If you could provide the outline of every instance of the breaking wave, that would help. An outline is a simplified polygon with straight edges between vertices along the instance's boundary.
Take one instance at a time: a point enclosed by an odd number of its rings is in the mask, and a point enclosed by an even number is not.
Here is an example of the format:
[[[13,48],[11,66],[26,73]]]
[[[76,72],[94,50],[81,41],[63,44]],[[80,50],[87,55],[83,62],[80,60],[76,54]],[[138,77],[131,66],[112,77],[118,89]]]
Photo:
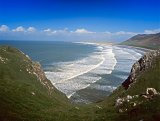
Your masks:
[[[104,74],[111,74],[117,62],[115,56],[113,52],[113,46],[104,46],[106,47],[99,46],[97,45],[95,52],[82,59],[68,62],[60,62],[56,64],[57,71],[55,68],[53,71],[46,71],[45,73],[48,79],[51,80],[52,84],[58,89],[67,95],[68,99],[69,98],[77,91],[86,88],[91,84],[96,82],[101,79],[101,77],[97,75]],[[91,43],[82,43],[85,44],[93,44]]]

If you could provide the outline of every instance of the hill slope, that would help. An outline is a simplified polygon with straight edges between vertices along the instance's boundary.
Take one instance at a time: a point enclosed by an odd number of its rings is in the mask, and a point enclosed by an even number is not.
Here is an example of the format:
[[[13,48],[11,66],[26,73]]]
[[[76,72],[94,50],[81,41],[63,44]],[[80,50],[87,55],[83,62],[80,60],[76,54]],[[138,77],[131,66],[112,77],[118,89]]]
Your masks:
[[[129,76],[122,84],[118,89],[114,91],[112,95],[109,97],[110,102],[114,102],[115,100],[115,104],[113,103],[111,104],[115,106],[115,109],[117,109],[118,115],[118,120],[127,121],[135,121],[139,120],[150,121],[159,121],[160,119],[160,75],[159,77],[160,71],[160,50],[156,50],[145,54],[142,58],[135,63],[132,68]]]
[[[15,121],[22,120],[46,120],[50,118],[46,116],[46,112],[52,107],[58,108],[57,111],[59,110],[63,110],[65,106],[67,106],[68,101],[64,94],[63,94],[53,87],[49,80],[47,80],[39,64],[30,60],[31,59],[20,51],[14,48],[6,46],[1,46],[0,49],[0,119],[1,121],[6,120],[17,120]]]
[[[135,46],[148,48],[151,49],[156,49],[160,48],[160,33],[156,33],[158,34],[139,34],[135,36],[134,36],[127,40],[121,43],[123,45]]]

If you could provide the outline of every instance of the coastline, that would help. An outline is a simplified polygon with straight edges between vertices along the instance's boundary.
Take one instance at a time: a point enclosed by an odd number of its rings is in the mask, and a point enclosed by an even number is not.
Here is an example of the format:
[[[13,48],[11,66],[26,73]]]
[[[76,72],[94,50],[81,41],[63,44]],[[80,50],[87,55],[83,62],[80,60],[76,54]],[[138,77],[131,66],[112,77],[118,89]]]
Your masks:
[[[102,98],[107,96],[112,93],[113,89],[121,84],[122,79],[120,79],[121,77],[124,78],[123,75],[127,73],[125,71],[124,74],[120,72],[115,72],[115,67],[117,66],[114,61],[113,58],[113,56],[115,56],[114,52],[117,45],[114,44],[109,42],[76,42],[74,43],[86,44],[90,44],[94,46],[98,52],[95,53],[95,58],[85,60],[89,63],[87,64],[92,64],[91,60],[92,61],[97,59],[101,59],[101,58],[103,55],[105,59],[107,58],[111,58],[106,60],[109,60],[105,62],[102,66],[103,61],[95,67],[89,67],[89,69],[83,69],[82,71],[78,71],[81,73],[74,73],[76,74],[75,76],[73,72],[72,74],[73,78],[64,78],[65,80],[68,79],[68,81],[60,80],[62,84],[59,85],[57,89],[64,93],[59,87],[63,84],[64,88],[68,88],[72,90],[66,91],[67,93],[68,98],[71,98],[75,96],[74,94],[78,91],[78,94],[82,93],[80,94],[85,97],[91,99],[96,102],[98,101],[96,100],[101,100]],[[68,72],[64,74],[67,74],[70,70],[70,68],[73,64],[75,67],[75,64],[81,65],[85,66],[85,64],[80,62],[77,63],[77,59],[76,61],[71,61],[71,63],[63,63],[62,65],[68,64],[69,66],[65,66],[66,68],[62,71],[66,71]],[[52,83],[54,86],[59,83],[61,83],[57,81],[55,84],[54,82],[57,78],[52,75],[52,80],[50,79]],[[81,67],[76,65],[77,67],[75,69],[81,70]],[[95,92],[96,94],[95,100],[93,99]],[[117,77],[114,77],[116,76],[111,74],[116,74]],[[83,73],[81,72],[85,71],[87,72]],[[58,74],[56,74],[59,76],[62,76]],[[81,76],[79,77],[77,79],[77,76]],[[77,85],[76,85],[73,83],[77,83]],[[92,66],[94,65],[95,66],[95,62]],[[114,83],[116,83],[118,84],[114,84]],[[111,87],[111,88],[109,87],[110,85]],[[80,96],[79,100],[81,98]],[[100,67],[98,66],[101,65]],[[69,74],[68,77],[70,76]],[[74,90],[71,89],[76,89]],[[97,95],[99,94],[100,96]],[[109,66],[108,64],[109,62]],[[91,74],[90,72],[91,70]]]
[[[86,88],[76,91],[70,98],[70,99],[72,102],[76,101],[76,103],[91,103],[96,102],[103,99],[107,96],[108,96],[117,88],[114,88],[120,86],[123,81],[129,76],[129,73],[131,69],[131,67],[129,68],[127,73],[125,73],[125,77],[124,77],[123,76],[122,72],[118,72],[118,71],[119,70],[115,69],[117,65],[115,65],[115,67],[110,74],[104,73],[106,74],[102,74],[102,78],[96,82],[92,84]],[[117,47],[121,47],[120,48],[124,47],[124,48],[133,50],[136,53],[140,53],[142,56],[143,54],[135,50],[139,50],[144,51],[144,49],[132,47],[132,48],[127,47],[129,46],[118,46],[112,43],[102,42],[79,42],[77,43],[86,44],[90,44],[103,47],[104,48],[110,46],[114,47],[114,49],[112,48],[113,50]],[[135,62],[140,58],[137,58],[137,60],[132,60],[133,64]],[[111,89],[107,88],[108,86],[115,87]],[[117,85],[112,85],[112,83],[117,83]],[[79,99],[82,99],[80,100],[85,102],[79,102]],[[95,88],[94,86],[98,86],[98,85],[100,86]],[[118,77],[114,76],[118,74]],[[128,64],[131,66],[132,66],[132,64]],[[107,84],[102,84],[105,82]],[[120,75],[117,73],[121,73]],[[106,66],[103,67],[107,68]],[[102,89],[104,88],[105,90]],[[123,66],[122,64],[121,66]],[[120,77],[122,76],[122,78]],[[123,78],[125,79],[121,79]],[[96,92],[96,96],[95,94]],[[98,94],[100,95],[97,95]]]
[[[117,44],[109,42],[104,42],[92,41],[94,42],[88,41],[90,42],[85,41],[83,42],[73,42],[75,43],[88,44],[100,46],[104,46],[102,47],[107,46],[114,46],[127,48],[125,47],[129,48],[133,49],[131,48],[137,49],[143,51],[150,52],[148,51],[152,51],[155,49],[151,49],[143,47],[133,46],[129,45],[125,45]]]
[[[84,75],[86,76],[88,72],[91,73],[89,72],[94,73],[91,71],[95,70],[94,71],[104,63],[106,57],[104,57],[104,55],[103,51],[99,51],[101,52],[95,53],[96,54],[100,53],[100,57],[101,56],[103,57],[103,61],[102,59],[101,62],[96,65],[88,70],[89,69],[85,70],[83,71],[85,72],[81,72],[78,74],[74,75],[71,77],[64,80],[63,79],[56,83],[54,83],[54,86],[57,86],[57,88],[67,95],[68,99],[69,98],[76,93],[77,90],[78,91],[84,89],[88,87],[92,84],[96,82],[101,78],[95,74],[96,75],[95,77],[99,79],[95,79],[93,78],[94,76],[94,75],[90,77],[89,75],[88,79],[85,79],[84,83],[86,84],[85,87],[81,87],[80,89],[79,82],[77,82],[78,86],[77,84],[78,87],[74,87],[75,89],[75,91],[70,90],[67,91],[65,88],[66,91],[62,90],[64,89],[59,88],[59,85],[61,88],[61,85],[67,84],[69,87],[70,89],[70,85],[68,84],[73,83],[74,78],[75,80],[79,78],[79,75],[81,79]],[[108,56],[106,56],[112,58],[110,59],[114,58],[114,55],[112,53],[112,49],[108,48],[106,49],[104,49],[108,51]],[[96,43],[82,42],[77,42],[75,43],[85,44],[89,44],[96,45],[96,47],[97,49],[100,45]],[[113,72],[111,71],[115,69],[113,68],[112,67],[113,66],[107,67],[111,69],[106,71],[108,73],[106,74],[110,74]],[[97,57],[98,56],[94,55],[95,57],[93,58],[92,56],[92,60],[96,59]],[[53,83],[52,81],[53,80],[49,78],[49,81],[50,79],[52,83]],[[93,80],[89,81],[92,77],[93,79]],[[111,64],[114,66],[117,64]],[[107,54],[106,52],[105,56]],[[53,73],[51,72],[50,72],[48,73]],[[104,43],[103,46],[104,48]],[[111,62],[113,63],[112,60]],[[92,64],[91,66],[93,66]],[[76,81],[75,82],[76,84]],[[82,84],[83,86],[83,83]]]
[[[148,48],[135,46],[127,45],[122,45],[118,44],[115,46],[125,47],[138,49],[144,51],[149,52],[150,51],[154,51],[154,49],[150,49]]]

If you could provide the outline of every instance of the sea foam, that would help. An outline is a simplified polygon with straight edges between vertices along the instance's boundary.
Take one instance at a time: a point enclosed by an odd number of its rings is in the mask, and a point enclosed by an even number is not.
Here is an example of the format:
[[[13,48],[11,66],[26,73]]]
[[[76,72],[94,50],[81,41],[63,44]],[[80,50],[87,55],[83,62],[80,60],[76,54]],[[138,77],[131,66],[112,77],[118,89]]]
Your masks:
[[[117,62],[115,56],[113,52],[113,47],[111,46],[107,46],[103,47],[101,46],[97,46],[97,50],[87,57],[79,60],[67,62],[61,62],[58,64],[57,64],[61,70],[62,71],[45,72],[47,78],[51,80],[52,84],[54,84],[56,88],[65,93],[69,99],[76,91],[77,91],[88,87],[91,84],[97,82],[101,77],[97,75],[100,74],[111,74]],[[86,44],[90,44],[92,43],[88,43]]]
[[[113,49],[114,54],[115,52],[115,56],[118,62],[117,63],[116,68],[115,66],[115,71],[121,72],[121,74],[117,74],[115,74],[115,76],[124,80],[127,78],[133,64],[136,61],[141,57],[143,53],[142,54],[138,52],[133,48],[125,48],[114,46]],[[124,72],[124,73],[128,73],[127,75],[123,75],[122,73]]]

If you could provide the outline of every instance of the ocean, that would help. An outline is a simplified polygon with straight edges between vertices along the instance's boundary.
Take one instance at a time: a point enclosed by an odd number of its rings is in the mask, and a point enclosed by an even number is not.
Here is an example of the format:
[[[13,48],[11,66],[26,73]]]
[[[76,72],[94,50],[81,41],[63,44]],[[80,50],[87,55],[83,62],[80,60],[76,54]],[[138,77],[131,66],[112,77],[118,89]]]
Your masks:
[[[45,73],[47,77],[57,89],[64,93],[72,102],[79,103],[90,103],[99,101],[103,99],[107,96],[121,84],[128,76],[132,66],[134,62],[138,60],[144,53],[144,51],[135,48],[121,46],[103,45],[94,43],[80,42],[62,42],[56,41],[58,42],[52,41],[0,41],[0,45],[8,45],[13,46],[19,49],[31,57],[32,60],[40,62]]]

